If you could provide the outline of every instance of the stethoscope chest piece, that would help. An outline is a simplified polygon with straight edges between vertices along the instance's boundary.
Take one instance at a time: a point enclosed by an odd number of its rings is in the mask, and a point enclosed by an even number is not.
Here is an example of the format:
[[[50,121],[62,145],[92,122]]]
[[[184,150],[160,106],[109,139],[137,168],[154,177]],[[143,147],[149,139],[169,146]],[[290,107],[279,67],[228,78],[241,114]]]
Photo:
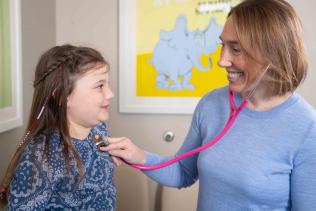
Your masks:
[[[109,145],[108,138],[107,136],[96,134],[95,136],[94,134],[93,141],[95,144],[98,150],[101,147],[107,146]]]

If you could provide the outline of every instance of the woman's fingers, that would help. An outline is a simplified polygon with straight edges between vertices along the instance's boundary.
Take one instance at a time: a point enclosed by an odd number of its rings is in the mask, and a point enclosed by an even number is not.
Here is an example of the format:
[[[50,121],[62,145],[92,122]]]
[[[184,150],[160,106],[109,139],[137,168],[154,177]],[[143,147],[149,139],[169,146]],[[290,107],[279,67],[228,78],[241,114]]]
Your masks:
[[[131,145],[131,141],[127,138],[111,138],[109,137],[108,139],[109,145],[105,147],[102,147],[102,150],[107,151],[113,150],[116,149],[123,149],[127,148],[130,143]]]
[[[116,138],[110,137],[112,138],[108,138],[109,144],[108,146],[104,147],[100,147],[100,150],[105,151],[107,151],[110,155],[121,158],[130,163],[144,164],[142,163],[144,163],[146,159],[146,155],[144,151],[138,147],[129,139],[124,137]]]
[[[132,158],[131,152],[129,151],[123,150],[117,149],[119,150],[112,150],[108,151],[110,155],[121,158],[127,161],[130,161]]]
[[[129,140],[128,138],[124,137],[117,137],[119,138],[112,137],[108,137],[109,144],[110,143],[115,143],[120,142],[126,140],[124,141]]]
[[[115,165],[118,166],[120,166],[123,162],[120,158],[113,156],[111,156]]]
[[[122,142],[119,142],[115,143],[111,143],[107,146],[100,148],[105,151],[109,151],[117,149],[124,149],[128,148],[126,144]]]

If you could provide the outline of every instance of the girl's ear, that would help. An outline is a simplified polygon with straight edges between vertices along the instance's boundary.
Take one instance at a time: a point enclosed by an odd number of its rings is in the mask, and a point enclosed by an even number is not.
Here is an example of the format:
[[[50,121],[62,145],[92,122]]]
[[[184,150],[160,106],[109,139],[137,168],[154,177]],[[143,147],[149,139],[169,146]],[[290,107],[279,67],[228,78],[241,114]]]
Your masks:
[[[70,105],[69,95],[66,99],[67,109]]]

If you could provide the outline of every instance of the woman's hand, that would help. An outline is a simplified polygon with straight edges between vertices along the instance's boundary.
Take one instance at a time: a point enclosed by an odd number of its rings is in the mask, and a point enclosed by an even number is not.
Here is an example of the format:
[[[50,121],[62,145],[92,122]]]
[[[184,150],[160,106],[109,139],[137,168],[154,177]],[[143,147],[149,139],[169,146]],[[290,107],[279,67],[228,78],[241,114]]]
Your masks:
[[[108,138],[109,145],[105,147],[100,147],[100,150],[105,151],[106,151],[111,155],[113,156],[113,160],[117,166],[121,164],[121,160],[119,159],[122,159],[129,163],[134,164],[144,164],[146,160],[146,155],[145,151],[141,149],[134,144],[132,142],[129,138],[121,137],[117,138],[109,137]]]

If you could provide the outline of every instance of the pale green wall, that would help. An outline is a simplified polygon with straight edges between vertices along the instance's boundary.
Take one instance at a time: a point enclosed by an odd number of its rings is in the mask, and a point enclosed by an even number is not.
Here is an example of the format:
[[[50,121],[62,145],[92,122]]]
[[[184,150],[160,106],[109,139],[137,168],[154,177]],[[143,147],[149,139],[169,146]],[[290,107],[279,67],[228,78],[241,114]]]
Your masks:
[[[0,133],[0,179],[3,176],[7,166],[25,130],[25,127],[28,120],[33,93],[32,81],[34,80],[34,75],[35,67],[40,55],[49,48],[56,44],[55,15],[55,0],[20,0],[21,4],[21,18],[22,50],[22,69],[23,113],[23,126],[4,132]]]
[[[11,85],[11,63],[10,58],[11,60],[10,53],[11,55],[10,46],[10,25],[9,27],[10,19],[10,13],[9,0],[0,0],[0,108],[6,107],[10,106],[12,102]]]

